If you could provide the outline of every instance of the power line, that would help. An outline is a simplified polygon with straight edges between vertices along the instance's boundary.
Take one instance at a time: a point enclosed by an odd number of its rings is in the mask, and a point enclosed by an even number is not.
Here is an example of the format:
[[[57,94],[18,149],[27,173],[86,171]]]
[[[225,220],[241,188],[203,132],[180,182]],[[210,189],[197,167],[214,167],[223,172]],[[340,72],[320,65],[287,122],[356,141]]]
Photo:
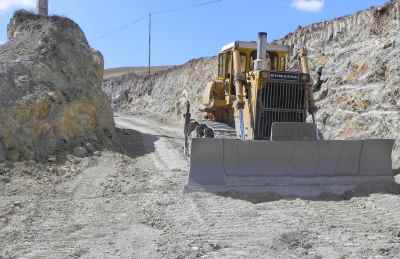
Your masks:
[[[218,3],[223,1],[225,0],[211,0],[203,2],[202,2],[182,7],[171,9],[155,11],[156,12],[151,12],[152,16],[161,15],[179,12],[185,10],[194,8],[199,7],[201,7],[209,5]],[[105,33],[97,37],[96,39],[102,39],[107,37],[111,34],[126,30],[127,29],[131,26],[137,24],[142,21],[148,18],[148,17],[149,16],[145,15],[139,18],[132,21],[119,27],[114,29],[111,31],[107,33]]]
[[[152,16],[159,15],[174,13],[193,8],[206,6],[209,5],[218,3],[224,1],[222,0],[209,0],[207,1],[198,3],[178,8],[165,10],[162,10],[154,12],[150,12],[148,15],[148,73],[150,76],[151,72],[151,54],[152,32]],[[113,33],[125,30],[131,26],[136,24],[146,19],[147,16],[143,16],[127,24],[123,25],[109,33],[101,35],[96,39],[102,39]]]
[[[132,21],[117,28],[112,31],[103,34],[97,37],[96,39],[102,39],[108,37],[109,35],[114,33],[123,31],[127,29],[131,26],[137,24],[142,21],[146,19],[147,17],[148,16],[143,16],[139,18]]]
[[[194,8],[199,7],[201,7],[209,5],[218,3],[224,1],[222,0],[208,0],[210,1],[202,2],[182,7],[172,9],[162,10],[154,12],[152,12],[154,16],[155,15],[161,15],[171,13],[179,12],[185,10]]]
[[[220,2],[224,1],[222,0],[210,0],[208,1],[199,3],[184,7],[180,8],[171,9],[162,11],[160,11],[149,13],[149,25],[148,34],[149,32],[148,41],[148,73],[150,76],[151,72],[151,43],[152,23],[152,16],[157,15],[161,15],[169,13],[179,12],[190,8],[200,7]]]

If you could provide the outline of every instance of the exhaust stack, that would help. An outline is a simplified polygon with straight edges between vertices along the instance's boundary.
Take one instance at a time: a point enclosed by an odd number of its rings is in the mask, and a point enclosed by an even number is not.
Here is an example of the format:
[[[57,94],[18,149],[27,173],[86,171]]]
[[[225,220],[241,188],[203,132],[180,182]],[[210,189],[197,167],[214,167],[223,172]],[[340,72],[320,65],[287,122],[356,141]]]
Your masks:
[[[257,59],[254,63],[254,70],[258,71],[261,70],[267,70],[267,33],[263,32],[259,32],[258,34],[257,45]]]
[[[48,16],[48,0],[37,0],[37,5],[36,10],[37,8],[37,14],[39,15]]]

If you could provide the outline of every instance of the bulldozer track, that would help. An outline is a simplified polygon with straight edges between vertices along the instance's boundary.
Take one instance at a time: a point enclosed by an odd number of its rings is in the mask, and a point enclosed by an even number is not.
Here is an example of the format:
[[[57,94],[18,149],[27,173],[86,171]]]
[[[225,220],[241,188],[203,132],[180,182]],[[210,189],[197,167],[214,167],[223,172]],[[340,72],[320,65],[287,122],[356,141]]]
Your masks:
[[[224,138],[231,139],[237,139],[237,137],[236,130],[232,127],[224,123],[206,120],[202,120],[204,121],[199,121],[199,124],[201,124],[205,125],[212,130],[214,134],[214,138],[221,138],[226,139]]]

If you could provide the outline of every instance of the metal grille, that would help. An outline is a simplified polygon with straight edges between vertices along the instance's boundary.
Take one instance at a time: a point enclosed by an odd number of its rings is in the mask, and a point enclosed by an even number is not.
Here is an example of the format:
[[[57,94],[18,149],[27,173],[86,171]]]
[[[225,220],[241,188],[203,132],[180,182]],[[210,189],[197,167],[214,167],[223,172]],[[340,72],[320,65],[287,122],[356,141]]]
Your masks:
[[[306,118],[305,93],[305,84],[298,82],[268,81],[263,84],[262,90],[259,92],[258,99],[258,108],[256,124],[256,133],[255,135],[256,139],[270,139],[272,124],[275,122],[305,122]]]

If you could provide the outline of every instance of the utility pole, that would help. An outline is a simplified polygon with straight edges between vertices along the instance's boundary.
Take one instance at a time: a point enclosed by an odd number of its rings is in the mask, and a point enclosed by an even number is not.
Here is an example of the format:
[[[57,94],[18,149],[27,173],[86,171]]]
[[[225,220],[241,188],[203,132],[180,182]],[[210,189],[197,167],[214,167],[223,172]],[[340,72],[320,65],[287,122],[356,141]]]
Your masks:
[[[152,15],[153,14],[149,13],[149,30],[148,28],[149,33],[148,44],[149,44],[148,49],[148,73],[150,76],[151,72],[151,41],[152,25]]]
[[[48,16],[48,0],[37,0],[37,14],[39,15]]]

